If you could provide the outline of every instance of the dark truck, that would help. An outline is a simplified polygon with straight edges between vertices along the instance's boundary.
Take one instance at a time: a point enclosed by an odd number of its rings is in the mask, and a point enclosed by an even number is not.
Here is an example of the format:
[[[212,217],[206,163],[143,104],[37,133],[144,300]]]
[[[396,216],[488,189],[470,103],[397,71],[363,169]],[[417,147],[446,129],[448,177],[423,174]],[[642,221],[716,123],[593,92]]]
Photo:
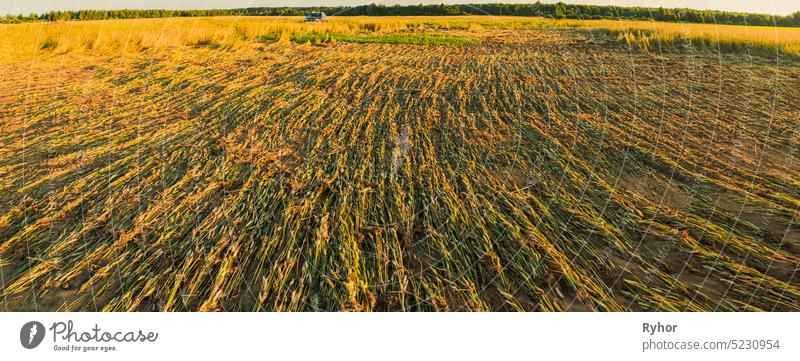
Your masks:
[[[304,19],[305,22],[315,22],[326,21],[327,17],[325,13],[323,12],[312,12],[308,14],[307,14]]]

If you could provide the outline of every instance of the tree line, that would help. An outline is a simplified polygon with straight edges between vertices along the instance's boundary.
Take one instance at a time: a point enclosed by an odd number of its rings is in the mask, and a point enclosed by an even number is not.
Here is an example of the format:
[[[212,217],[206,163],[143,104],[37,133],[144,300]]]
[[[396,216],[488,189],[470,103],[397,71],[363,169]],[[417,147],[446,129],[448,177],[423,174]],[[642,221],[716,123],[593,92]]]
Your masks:
[[[483,15],[506,16],[539,16],[558,19],[613,19],[652,20],[658,21],[763,26],[777,26],[800,27],[800,11],[786,16],[708,10],[680,9],[583,5],[575,5],[562,3],[546,4],[538,2],[531,4],[516,4],[410,5],[394,5],[390,6],[373,4],[350,7],[338,6],[316,7],[261,7],[220,10],[99,10],[53,11],[42,14],[16,15],[6,15],[0,18],[0,23],[14,23],[40,21],[60,21],[182,17],[221,16],[296,16],[303,15],[311,11],[323,11],[330,15],[369,16],[434,16]]]

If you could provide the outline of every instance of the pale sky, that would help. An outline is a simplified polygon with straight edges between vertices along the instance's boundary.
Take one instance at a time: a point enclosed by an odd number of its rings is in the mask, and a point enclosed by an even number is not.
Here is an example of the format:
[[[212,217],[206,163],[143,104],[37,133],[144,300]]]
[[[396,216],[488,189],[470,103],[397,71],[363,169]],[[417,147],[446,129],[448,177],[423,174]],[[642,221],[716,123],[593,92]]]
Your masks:
[[[426,3],[431,4],[498,3],[533,3],[537,1],[503,0],[398,0],[391,1],[381,0],[227,0],[0,0],[0,14],[27,14],[31,12],[42,13],[52,10],[103,9],[225,9],[251,7],[312,6],[343,5],[349,6],[373,3],[390,5],[397,4],[413,4]],[[800,10],[800,0],[562,0],[566,3],[581,4],[655,7],[708,9],[785,15]],[[541,0],[545,3],[554,3],[558,1]]]

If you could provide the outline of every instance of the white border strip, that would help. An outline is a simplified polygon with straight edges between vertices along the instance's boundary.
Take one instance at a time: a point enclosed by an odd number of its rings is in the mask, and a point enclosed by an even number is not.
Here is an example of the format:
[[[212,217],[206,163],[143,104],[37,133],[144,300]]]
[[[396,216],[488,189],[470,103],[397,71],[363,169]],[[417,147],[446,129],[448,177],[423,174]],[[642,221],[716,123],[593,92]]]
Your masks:
[[[434,313],[53,313],[0,313],[0,357],[4,360],[142,360],[175,357],[180,360],[208,359],[311,360],[495,360],[518,359],[531,360],[554,357],[561,359],[600,359],[612,357],[616,360],[674,360],[678,358],[700,359],[751,360],[755,357],[772,360],[798,360],[800,313]],[[649,341],[670,342],[748,340],[779,340],[779,348],[755,350],[697,350],[643,351],[643,343]],[[32,349],[23,348],[20,329],[31,320],[45,325],[46,333],[40,345]],[[105,332],[120,337],[131,331],[137,334],[140,330],[159,334],[154,342],[99,342],[94,340]],[[64,341],[62,331],[54,337],[53,324],[63,325],[73,321],[73,339]],[[672,333],[666,327],[652,335],[643,331],[643,324],[678,325]],[[84,342],[75,341],[75,337],[88,337],[94,341]],[[82,351],[83,346],[98,347],[96,351]],[[101,346],[114,347],[114,351],[102,352]],[[98,337],[94,335],[95,324],[99,328]]]

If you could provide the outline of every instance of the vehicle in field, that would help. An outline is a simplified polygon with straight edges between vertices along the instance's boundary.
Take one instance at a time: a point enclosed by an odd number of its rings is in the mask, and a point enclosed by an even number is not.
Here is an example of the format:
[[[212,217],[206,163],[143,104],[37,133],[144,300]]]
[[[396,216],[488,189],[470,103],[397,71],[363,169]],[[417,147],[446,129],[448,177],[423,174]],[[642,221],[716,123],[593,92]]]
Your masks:
[[[304,22],[317,22],[326,21],[327,17],[325,13],[323,12],[312,12],[308,14],[304,17]]]

